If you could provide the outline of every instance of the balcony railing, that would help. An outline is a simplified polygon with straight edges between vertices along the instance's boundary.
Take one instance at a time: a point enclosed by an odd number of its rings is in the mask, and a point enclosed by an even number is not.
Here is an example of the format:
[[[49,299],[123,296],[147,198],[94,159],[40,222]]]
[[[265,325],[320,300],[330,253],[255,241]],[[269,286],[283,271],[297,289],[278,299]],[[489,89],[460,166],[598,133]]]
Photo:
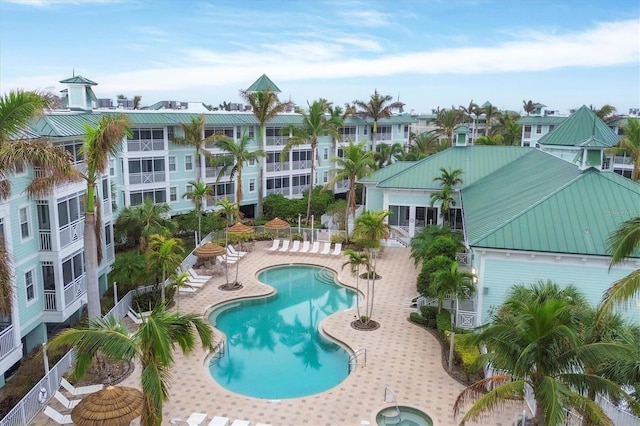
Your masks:
[[[225,198],[227,198],[229,202],[233,203],[234,201],[235,203],[235,194],[220,194],[213,197],[205,200],[205,207],[208,208],[212,208],[216,206],[218,202],[222,201]]]
[[[291,195],[290,187],[286,186],[288,187],[275,188],[267,189],[266,191],[267,195],[274,194],[282,195],[287,196]]]
[[[303,160],[301,161],[292,161],[291,165],[291,169],[294,170],[303,170],[310,169],[311,167],[311,160]]]
[[[290,168],[290,164],[287,162],[276,162],[274,163],[267,163],[266,166],[266,172],[271,172],[288,171]]]
[[[115,257],[114,246],[113,244],[108,244],[106,247],[106,256],[108,261],[112,261],[114,258]]]
[[[163,171],[156,172],[129,173],[129,184],[142,184],[160,182],[166,182],[166,173]]]
[[[471,258],[469,253],[456,253],[455,257],[455,261],[457,262],[459,266],[464,267],[471,267]]]
[[[78,240],[83,237],[84,223],[84,217],[70,224],[64,226],[60,228],[59,233],[60,243],[61,249],[72,243]]]
[[[310,187],[308,186],[310,185],[300,185],[298,186],[292,186],[291,189],[291,195],[296,195],[301,194]]]
[[[13,324],[0,332],[0,359],[4,358],[8,354],[16,347],[15,341],[14,330]]]
[[[616,155],[615,157],[614,155],[614,164],[628,165],[632,165],[633,163],[633,159],[630,157],[625,156],[627,155],[620,156]]]
[[[67,307],[77,299],[86,293],[87,280],[86,279],[86,274],[83,274],[67,285],[64,289],[64,299],[65,307]]]
[[[56,291],[54,290],[46,290],[45,288],[44,292],[45,300],[45,310],[50,311],[56,311],[57,309],[56,296]]]
[[[128,152],[153,151],[161,151],[165,149],[163,140],[127,140],[127,148]]]
[[[112,213],[112,205],[110,199],[106,199],[108,200],[103,200],[102,207],[102,214],[105,215],[111,215]]]
[[[226,171],[221,175],[220,174],[221,168],[206,167],[205,170],[205,174],[206,178],[210,178],[227,177],[231,175],[231,173],[232,167],[228,167]]]
[[[378,133],[376,136],[376,142],[387,141],[391,141],[392,139],[392,134],[390,133]]]
[[[266,146],[282,146],[286,145],[287,141],[288,141],[289,137],[283,136],[267,136],[265,140]]]
[[[51,251],[52,249],[51,231],[47,230],[48,231],[41,231],[43,230],[39,231],[39,235],[40,251]]]

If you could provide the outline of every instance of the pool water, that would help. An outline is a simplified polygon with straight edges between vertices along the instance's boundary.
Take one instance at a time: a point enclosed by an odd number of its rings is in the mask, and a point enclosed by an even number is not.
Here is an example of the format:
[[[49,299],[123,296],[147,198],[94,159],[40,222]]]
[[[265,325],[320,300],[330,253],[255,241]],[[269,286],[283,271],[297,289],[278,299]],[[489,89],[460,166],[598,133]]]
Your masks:
[[[318,328],[320,322],[327,316],[354,306],[356,299],[355,292],[335,284],[334,273],[318,267],[303,265],[290,265],[270,268],[257,275],[260,281],[277,289],[277,295],[227,304],[213,311],[209,319],[212,325],[224,332],[227,338],[225,352],[220,358],[213,358],[210,364],[210,371],[213,377],[221,386],[236,393],[259,398],[271,399],[294,398],[318,393],[335,386],[348,376],[349,352],[320,334]]]

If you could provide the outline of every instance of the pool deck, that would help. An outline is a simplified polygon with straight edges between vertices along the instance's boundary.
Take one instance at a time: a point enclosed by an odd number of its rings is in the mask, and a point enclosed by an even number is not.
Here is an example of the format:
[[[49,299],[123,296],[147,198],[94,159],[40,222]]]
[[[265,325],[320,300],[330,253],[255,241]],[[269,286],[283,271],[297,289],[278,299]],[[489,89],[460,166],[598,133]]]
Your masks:
[[[376,282],[374,311],[372,318],[380,323],[380,328],[374,331],[358,331],[349,326],[355,315],[355,308],[332,315],[321,322],[324,332],[340,341],[352,350],[366,349],[366,366],[360,365],[339,385],[325,392],[308,397],[273,401],[252,398],[232,393],[219,386],[210,375],[207,366],[207,354],[199,347],[190,356],[184,356],[177,348],[172,375],[169,400],[163,405],[163,424],[170,425],[172,419],[180,418],[182,425],[192,412],[208,413],[207,419],[201,424],[206,425],[213,416],[249,420],[252,425],[258,422],[280,425],[375,425],[376,414],[383,408],[392,405],[384,402],[385,386],[392,390],[399,405],[411,406],[426,412],[432,418],[434,426],[451,426],[459,424],[460,418],[454,419],[452,409],[455,399],[464,387],[444,371],[441,356],[441,347],[435,337],[422,328],[408,322],[410,299],[416,295],[415,282],[419,270],[415,268],[408,248],[385,247],[382,256],[377,262],[377,271],[383,277]],[[180,295],[179,311],[206,314],[216,305],[229,300],[268,294],[272,288],[258,283],[255,273],[269,266],[294,263],[314,264],[330,268],[337,272],[340,281],[346,285],[355,287],[355,277],[351,276],[349,268],[341,269],[346,257],[314,254],[273,253],[266,250],[271,242],[258,242],[252,251],[239,262],[239,281],[243,283],[243,289],[236,291],[221,291],[217,287],[224,283],[224,276],[214,277],[194,294]],[[469,425],[506,426],[513,424],[516,413],[521,413],[525,405],[515,402],[504,409]],[[140,388],[139,367],[121,384]],[[40,414],[32,425],[54,425],[53,421]],[[69,413],[56,400],[50,400],[50,405],[63,413]],[[229,265],[229,278],[235,277],[235,265]]]

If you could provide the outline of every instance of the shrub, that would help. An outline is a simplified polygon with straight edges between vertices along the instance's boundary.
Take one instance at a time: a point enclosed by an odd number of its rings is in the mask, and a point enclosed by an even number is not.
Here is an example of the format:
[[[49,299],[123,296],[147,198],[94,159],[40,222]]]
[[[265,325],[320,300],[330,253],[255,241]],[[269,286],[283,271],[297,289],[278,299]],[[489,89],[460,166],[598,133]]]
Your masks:
[[[455,240],[448,236],[438,236],[432,243],[425,251],[424,259],[430,259],[434,258],[438,256],[444,256],[452,260],[455,260],[455,256],[459,249],[459,244]]]
[[[422,269],[417,278],[417,289],[424,297],[431,297],[436,296],[430,291],[431,283],[431,278],[432,274],[441,270],[446,270],[450,269],[453,262],[450,258],[441,255],[433,258],[423,263]]]
[[[435,329],[437,325],[436,319],[437,315],[438,307],[428,306],[425,305],[420,308],[421,314],[424,319],[425,319],[426,323],[425,325],[430,328]]]
[[[444,336],[445,331],[451,331],[451,313],[447,310],[443,309],[438,315],[437,313],[436,319],[437,329],[442,336]]]
[[[331,236],[331,243],[345,243],[346,241],[346,237],[342,234],[334,234],[332,235]]]
[[[423,316],[416,312],[411,312],[409,317],[410,321],[421,325],[428,326],[427,321]]]
[[[291,240],[294,241],[296,240],[301,241],[303,240],[303,237],[301,233],[292,233],[291,236]]]

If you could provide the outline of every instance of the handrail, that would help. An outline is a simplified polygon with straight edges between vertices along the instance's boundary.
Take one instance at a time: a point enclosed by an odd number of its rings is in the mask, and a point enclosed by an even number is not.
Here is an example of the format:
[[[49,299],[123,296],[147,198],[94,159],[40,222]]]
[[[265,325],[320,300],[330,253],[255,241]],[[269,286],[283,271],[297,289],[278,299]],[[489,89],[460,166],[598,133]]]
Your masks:
[[[397,415],[399,422],[401,419],[401,414],[397,400],[394,393],[389,387],[390,386],[385,386],[384,393],[384,401],[385,403],[392,402],[394,403],[396,410]],[[391,396],[391,399],[388,398],[388,392]]]
[[[366,348],[362,348],[357,350],[349,357],[348,369],[348,373],[349,375],[352,371],[352,366],[360,364],[358,362],[358,356],[360,355],[364,355],[364,358],[363,367],[366,367]]]
[[[221,339],[219,343],[215,346],[213,350],[213,354],[209,362],[209,366],[214,365],[220,361],[224,356],[226,352],[225,349],[226,345],[225,344],[225,340]]]

